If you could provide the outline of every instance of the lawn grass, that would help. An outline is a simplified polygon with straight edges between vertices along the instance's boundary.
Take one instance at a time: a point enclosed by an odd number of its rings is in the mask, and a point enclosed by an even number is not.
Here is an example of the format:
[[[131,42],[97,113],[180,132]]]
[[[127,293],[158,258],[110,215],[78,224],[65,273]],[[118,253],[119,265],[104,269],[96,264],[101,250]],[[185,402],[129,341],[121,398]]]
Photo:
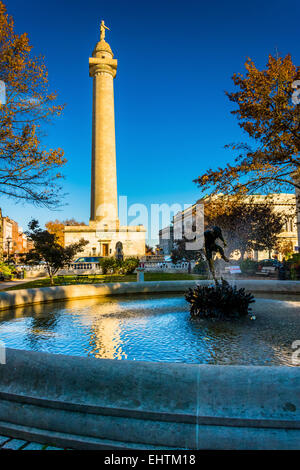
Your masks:
[[[185,273],[145,273],[145,281],[164,281],[187,280],[204,279],[207,277],[204,276]],[[124,275],[112,274],[110,275],[98,275],[93,281],[93,283],[125,282],[136,282],[137,278],[136,274]],[[34,280],[7,288],[5,291],[24,289],[35,288],[47,287],[51,286],[49,278],[42,278],[44,279]],[[54,281],[56,286],[62,285],[91,284],[91,280],[78,281],[75,276],[69,275],[71,276],[64,276],[65,282],[63,282],[55,276]]]

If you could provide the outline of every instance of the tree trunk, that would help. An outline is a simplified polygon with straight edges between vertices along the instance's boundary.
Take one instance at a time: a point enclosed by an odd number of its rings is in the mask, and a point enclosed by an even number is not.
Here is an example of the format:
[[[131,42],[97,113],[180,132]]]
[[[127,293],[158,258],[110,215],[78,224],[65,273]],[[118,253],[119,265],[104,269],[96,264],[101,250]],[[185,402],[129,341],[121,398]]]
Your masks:
[[[54,286],[54,282],[52,269],[48,267],[48,272],[50,280],[50,285],[53,286]]]

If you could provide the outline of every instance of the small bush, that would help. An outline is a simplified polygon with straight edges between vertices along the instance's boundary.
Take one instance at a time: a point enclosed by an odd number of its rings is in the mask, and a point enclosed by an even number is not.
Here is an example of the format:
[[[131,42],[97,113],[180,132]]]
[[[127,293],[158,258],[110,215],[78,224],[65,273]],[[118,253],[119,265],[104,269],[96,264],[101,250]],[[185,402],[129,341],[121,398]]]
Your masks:
[[[13,269],[14,271],[14,266],[9,266],[3,262],[0,262],[0,274],[5,277],[10,277],[12,274]]]
[[[128,258],[122,261],[112,257],[108,258],[104,258],[100,260],[99,264],[102,270],[102,274],[114,273],[119,274],[132,274],[135,270],[139,264],[139,259],[137,258]]]
[[[132,274],[138,266],[139,264],[139,259],[137,258],[126,258],[122,263],[121,269],[124,274]]]
[[[104,258],[99,261],[99,264],[102,270],[102,274],[113,273],[117,271],[118,270],[120,261],[112,257],[108,257],[110,258]]]
[[[232,318],[238,318],[246,315],[250,313],[249,305],[255,301],[253,295],[250,293],[246,293],[245,289],[242,288],[238,290],[236,286],[232,286],[225,280],[223,279],[215,285],[203,286],[198,285],[194,288],[190,288],[185,294],[185,298],[190,304],[190,313],[192,317],[219,318],[217,319]]]
[[[290,275],[292,280],[299,280],[300,278],[300,254],[298,253],[296,253],[289,257],[287,261],[286,260],[286,264],[290,271]]]
[[[242,273],[249,274],[254,274],[257,272],[258,268],[258,262],[250,259],[247,259],[240,262],[240,268],[242,272]]]
[[[204,275],[208,274],[208,265],[206,261],[202,260],[199,260],[195,265],[193,269],[193,273],[196,274],[200,274]]]

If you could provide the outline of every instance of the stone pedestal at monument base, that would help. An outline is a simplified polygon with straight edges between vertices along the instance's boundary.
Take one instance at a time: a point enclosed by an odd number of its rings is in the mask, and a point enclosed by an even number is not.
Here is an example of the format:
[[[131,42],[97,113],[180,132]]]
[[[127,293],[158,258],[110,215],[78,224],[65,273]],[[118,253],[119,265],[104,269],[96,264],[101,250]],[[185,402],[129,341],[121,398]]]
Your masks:
[[[122,257],[137,256],[139,257],[145,255],[145,235],[146,229],[142,226],[121,226],[116,230],[98,230],[96,223],[90,222],[89,226],[65,226],[65,245],[76,242],[83,238],[89,242],[89,244],[85,246],[84,251],[80,253],[80,256],[111,256]]]

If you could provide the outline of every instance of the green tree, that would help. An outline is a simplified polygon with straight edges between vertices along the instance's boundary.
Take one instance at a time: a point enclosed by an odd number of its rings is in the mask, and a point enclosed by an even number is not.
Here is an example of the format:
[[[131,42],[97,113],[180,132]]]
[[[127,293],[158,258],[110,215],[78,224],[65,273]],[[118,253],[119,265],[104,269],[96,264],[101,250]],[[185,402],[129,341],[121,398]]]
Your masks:
[[[56,235],[40,228],[38,221],[33,219],[30,222],[28,226],[29,230],[25,234],[32,240],[34,247],[29,253],[25,254],[25,262],[29,264],[35,264],[42,261],[44,262],[50,278],[51,285],[54,285],[54,276],[58,270],[63,268],[66,265],[73,261],[74,258],[77,253],[82,251],[84,247],[88,244],[88,241],[81,239],[79,242],[71,244],[64,248],[59,243]]]

